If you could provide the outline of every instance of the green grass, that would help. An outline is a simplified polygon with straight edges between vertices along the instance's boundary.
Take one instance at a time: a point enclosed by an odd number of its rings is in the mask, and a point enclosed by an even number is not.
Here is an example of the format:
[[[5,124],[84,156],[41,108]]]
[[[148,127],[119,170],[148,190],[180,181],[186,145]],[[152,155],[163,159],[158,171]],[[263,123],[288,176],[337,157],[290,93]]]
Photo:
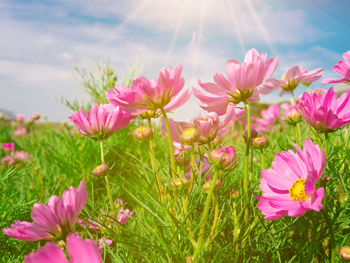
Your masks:
[[[59,195],[71,185],[76,187],[83,178],[87,187],[88,199],[80,218],[88,217],[104,225],[103,231],[90,230],[76,225],[76,230],[84,237],[96,240],[104,236],[113,240],[113,244],[101,252],[105,262],[183,262],[194,253],[194,247],[190,240],[189,224],[195,241],[198,237],[199,224],[207,194],[202,187],[203,183],[198,175],[188,206],[188,214],[184,213],[182,199],[185,195],[185,190],[180,190],[175,194],[168,194],[165,207],[159,200],[157,187],[146,145],[133,139],[131,132],[138,124],[133,123],[115,134],[105,142],[106,161],[111,168],[109,175],[113,197],[123,199],[129,209],[134,209],[135,213],[127,223],[119,226],[119,232],[110,224],[108,200],[103,178],[94,177],[91,172],[100,162],[99,143],[72,131],[72,126],[50,123],[35,126],[33,137],[15,137],[16,149],[30,152],[31,161],[18,168],[12,167],[0,167],[0,228],[7,228],[16,220],[24,220],[31,221],[30,215],[32,207],[35,202],[47,203],[51,195]],[[249,190],[249,199],[244,198],[242,190],[244,143],[237,126],[238,136],[226,139],[226,144],[234,145],[238,156],[238,165],[235,169],[225,172],[223,179],[223,188],[216,193],[219,203],[219,218],[215,233],[210,240],[210,246],[201,251],[198,262],[312,262],[317,258],[318,262],[329,262],[327,249],[331,240],[335,262],[341,261],[337,252],[341,246],[350,244],[349,167],[350,154],[349,143],[349,130],[340,130],[331,134],[326,166],[324,175],[332,178],[330,182],[318,182],[326,187],[328,195],[326,208],[320,212],[308,211],[305,216],[298,218],[285,217],[275,221],[265,221],[257,207],[257,201],[253,195],[262,195],[259,188],[260,168],[260,152],[255,151],[256,161],[253,165],[253,174]],[[22,262],[25,255],[40,248],[45,242],[29,242],[12,239],[0,233],[0,262]],[[291,145],[295,140],[295,132],[293,126],[269,133],[270,145],[264,152],[265,168],[269,168],[276,152],[295,148]],[[169,164],[167,142],[157,131],[154,142],[156,158],[162,183],[170,182]],[[0,138],[1,142],[13,141],[10,136],[14,128],[7,123],[1,123]],[[304,122],[302,128],[303,141],[308,137],[321,146],[323,144]],[[209,212],[204,239],[206,242],[213,220],[214,213],[212,206]],[[244,209],[249,211],[248,219],[244,220]],[[238,196],[232,196],[231,190],[239,190]],[[239,231],[238,237],[234,239],[234,231]],[[206,151],[205,147],[201,147],[201,155]],[[311,243],[312,233],[316,233]],[[5,156],[2,151],[0,157]]]

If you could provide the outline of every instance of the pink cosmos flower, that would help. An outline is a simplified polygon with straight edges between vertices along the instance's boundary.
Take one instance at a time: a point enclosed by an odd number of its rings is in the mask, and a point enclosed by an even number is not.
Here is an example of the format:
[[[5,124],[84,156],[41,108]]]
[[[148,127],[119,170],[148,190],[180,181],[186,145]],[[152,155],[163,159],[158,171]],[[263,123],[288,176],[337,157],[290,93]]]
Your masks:
[[[294,105],[285,110],[285,119],[288,123],[293,125],[302,121],[302,114],[298,106],[296,105]]]
[[[104,247],[110,246],[113,242],[114,241],[104,238],[100,238],[98,241],[98,249],[100,250],[104,249]]]
[[[126,111],[132,115],[138,115],[142,113],[163,109],[167,112],[172,111],[180,107],[190,98],[191,94],[190,90],[183,89],[185,81],[181,76],[182,70],[182,65],[178,65],[177,67],[171,67],[168,69],[163,69],[160,71],[158,79],[151,81],[144,77],[140,77],[133,81],[131,87],[127,87],[120,85],[116,85],[114,89],[109,90],[106,94],[108,101],[117,106],[121,106]]]
[[[207,181],[211,180],[212,178],[213,171],[212,167],[209,163],[207,154],[204,154],[202,160],[201,160],[197,158],[195,161],[196,169],[196,174],[198,170],[198,174]],[[186,179],[190,179],[191,177],[191,165],[189,164],[186,169],[185,177]]]
[[[183,150],[187,150],[191,149],[192,146],[183,144],[183,142],[181,136],[184,131],[188,129],[193,127],[193,124],[190,122],[177,122],[170,118],[168,120],[174,147],[179,151]],[[161,120],[161,130],[162,134],[166,137],[168,137],[168,135],[163,117]]]
[[[121,129],[130,123],[133,117],[128,114],[121,109],[121,107],[116,107],[110,104],[104,104],[99,106],[93,105],[91,109],[86,113],[81,109],[77,112],[73,113],[69,118],[77,127],[80,133],[86,136],[90,137],[95,140],[100,140],[105,139],[112,135],[115,132]]]
[[[70,259],[71,260],[67,260],[63,251],[60,247],[53,243],[49,242],[43,247],[36,252],[31,253],[26,256],[24,260],[25,263],[48,263],[46,262],[57,263],[101,263],[102,261],[98,247],[93,241],[89,239],[85,240],[81,238],[77,235],[69,234],[67,238],[67,248]]]
[[[29,152],[21,151],[16,151],[14,154],[14,159],[17,161],[22,162],[26,162],[30,160],[28,153]]]
[[[303,151],[295,144],[296,152],[290,150],[277,153],[272,164],[272,169],[261,170],[261,179],[260,188],[263,192],[263,196],[255,196],[259,200],[258,207],[267,220],[274,220],[287,215],[291,217],[299,217],[305,214],[307,210],[312,210],[319,211],[323,208],[322,201],[324,197],[324,188],[322,187],[315,189],[315,185],[320,178],[325,168],[325,155],[324,151],[320,149],[318,145],[314,145],[308,137],[304,144]]]
[[[32,119],[35,120],[39,120],[41,116],[40,115],[39,113],[35,113],[32,115]]]
[[[19,127],[15,129],[13,133],[13,136],[17,136],[26,135],[27,133],[27,131],[25,127]]]
[[[231,167],[233,168],[236,165],[237,161],[237,154],[234,148],[235,147],[229,146],[225,147],[223,147],[216,149],[212,150],[209,155],[211,160],[213,163],[218,165],[222,168]]]
[[[280,116],[280,110],[281,110],[280,106],[276,104],[273,104],[269,106],[268,109],[261,111],[262,118],[257,118],[255,119],[256,125],[256,129],[259,133],[263,133],[268,131],[275,123],[279,118]]]
[[[13,151],[15,147],[15,143],[13,142],[9,143],[2,143],[2,148],[3,148],[5,152],[11,152]]]
[[[23,115],[17,115],[16,118],[17,121],[23,122],[25,118],[25,116]]]
[[[13,156],[11,155],[7,155],[1,159],[0,164],[3,165],[11,166],[15,164],[15,160]]]
[[[311,83],[321,78],[323,73],[323,69],[319,68],[311,71],[303,70],[298,66],[290,67],[282,78],[282,80],[280,80],[273,78],[266,80],[261,88],[259,92],[262,94],[267,94],[273,91],[278,89],[282,89],[280,94],[281,96],[285,93],[290,92],[297,88],[298,84],[304,84]]]
[[[222,128],[218,114],[215,112],[209,112],[211,113],[206,113],[202,114],[194,119],[193,122],[193,126],[198,130],[199,134],[199,142],[203,144],[207,143],[215,139],[219,130]]]
[[[33,220],[32,223],[24,221],[17,221],[8,228],[2,230],[5,234],[13,238],[28,241],[51,240],[57,237],[61,237],[69,233],[73,228],[77,221],[79,215],[87,200],[87,193],[83,179],[80,183],[78,188],[70,187],[69,190],[64,191],[61,199],[57,196],[52,196],[49,200],[48,205],[37,203],[34,204],[31,216]]]
[[[193,88],[194,95],[200,100],[200,106],[208,112],[215,112],[220,115],[226,114],[227,105],[230,103],[236,104],[247,101],[255,101],[259,100],[259,92],[256,88],[264,82],[268,78],[271,76],[278,64],[278,56],[274,59],[271,58],[266,60],[268,54],[264,53],[259,54],[257,50],[252,49],[247,52],[243,63],[241,64],[236,60],[232,59],[228,60],[226,66],[226,71],[227,79],[221,73],[217,73],[214,76],[214,83],[211,82],[203,83],[198,79],[198,84],[206,91],[216,96],[214,97],[206,95],[196,88]]]
[[[122,205],[123,206],[119,209],[118,214],[118,219],[117,219],[119,223],[124,224],[128,221],[129,221],[130,217],[134,212],[134,211],[135,210],[131,211],[128,209],[124,209],[123,205],[123,201],[120,199],[119,198],[120,205]]]
[[[338,61],[337,65],[334,65],[332,69],[343,77],[339,79],[324,79],[321,84],[338,83],[349,82],[350,80],[350,51],[347,51],[347,52],[343,54],[343,57],[344,61]]]
[[[350,91],[344,93],[338,98],[332,87],[327,92],[323,90],[313,90],[310,94],[306,92],[300,97],[297,105],[301,111],[305,119],[312,127],[321,132],[331,132],[346,125],[350,123]]]

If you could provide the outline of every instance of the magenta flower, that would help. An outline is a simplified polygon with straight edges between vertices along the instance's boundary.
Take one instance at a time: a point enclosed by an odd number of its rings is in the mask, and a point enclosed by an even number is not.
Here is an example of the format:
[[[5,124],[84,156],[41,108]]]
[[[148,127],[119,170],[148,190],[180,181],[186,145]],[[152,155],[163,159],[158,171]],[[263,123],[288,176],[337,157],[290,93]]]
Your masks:
[[[121,106],[126,111],[132,115],[138,115],[142,113],[163,109],[167,112],[172,111],[180,107],[190,98],[191,94],[190,90],[183,89],[185,81],[181,76],[182,70],[182,65],[178,65],[177,67],[171,67],[168,69],[162,69],[157,80],[150,81],[144,77],[140,77],[133,81],[131,87],[127,87],[120,85],[116,85],[114,89],[109,90],[106,94],[108,101],[117,106]]]
[[[110,104],[105,104],[99,106],[93,105],[91,109],[86,113],[81,109],[77,112],[73,113],[69,118],[77,127],[80,133],[86,136],[90,137],[95,140],[101,140],[107,138],[117,131],[128,125],[133,118],[119,107],[116,107]]]
[[[321,84],[338,83],[349,82],[350,80],[350,51],[347,51],[347,52],[343,54],[343,57],[344,61],[338,61],[337,65],[334,65],[332,69],[343,77],[339,79],[324,79]]]
[[[350,91],[344,93],[338,98],[332,87],[327,92],[323,90],[313,90],[310,94],[305,92],[299,99],[298,106],[302,113],[305,119],[312,127],[321,132],[331,132],[346,125],[350,123]]]
[[[83,179],[80,183],[78,188],[70,187],[69,190],[64,191],[61,199],[57,196],[52,196],[49,200],[48,205],[37,203],[34,204],[31,216],[33,220],[32,223],[24,221],[15,221],[15,224],[11,224],[11,228],[3,229],[4,233],[12,238],[29,241],[50,240],[54,239],[56,237],[63,237],[71,231],[76,223],[79,215],[86,202],[87,194]]]
[[[2,143],[2,148],[3,148],[5,152],[11,152],[13,151],[15,147],[15,143],[13,142],[9,143]]]
[[[260,118],[255,118],[256,125],[256,129],[259,133],[263,133],[268,131],[275,123],[279,118],[280,116],[280,110],[281,110],[280,106],[276,104],[273,104],[269,106],[268,109],[261,111],[262,119]]]
[[[48,263],[46,262],[57,263],[101,263],[102,261],[98,247],[93,241],[89,239],[85,240],[76,235],[70,234],[67,238],[67,248],[70,259],[71,260],[67,260],[63,251],[60,247],[53,243],[49,242],[43,247],[36,252],[28,254],[23,261],[26,263]]]
[[[308,84],[320,79],[323,73],[323,69],[319,68],[311,71],[304,70],[303,72],[299,66],[290,67],[282,78],[282,80],[280,80],[273,78],[266,80],[263,85],[260,89],[260,94],[267,94],[273,91],[278,89],[282,89],[280,96],[287,92],[291,92],[295,90],[299,84]]]
[[[267,220],[274,220],[287,215],[291,217],[299,217],[305,214],[307,210],[312,210],[319,211],[323,208],[322,201],[324,197],[324,187],[316,188],[316,184],[323,172],[325,167],[325,155],[324,151],[320,149],[318,145],[314,145],[308,137],[304,144],[303,151],[295,144],[296,152],[290,150],[277,153],[272,164],[272,169],[261,170],[261,179],[260,188],[263,192],[263,196],[255,196],[259,200],[258,207]]]
[[[110,246],[113,242],[114,241],[104,238],[100,238],[98,241],[98,249],[101,250],[105,247]]]
[[[278,64],[278,57],[274,59],[271,58],[266,60],[268,54],[264,53],[259,54],[256,49],[252,49],[247,52],[243,63],[241,64],[236,60],[232,59],[228,60],[226,66],[226,71],[227,79],[220,73],[216,73],[214,76],[214,83],[210,82],[202,83],[199,79],[198,84],[206,91],[216,96],[214,97],[206,95],[199,90],[193,87],[194,94],[200,101],[200,106],[208,112],[215,112],[220,115],[226,114],[227,104],[232,103],[237,104],[242,102],[259,100],[259,92],[256,88],[264,81],[271,76]]]

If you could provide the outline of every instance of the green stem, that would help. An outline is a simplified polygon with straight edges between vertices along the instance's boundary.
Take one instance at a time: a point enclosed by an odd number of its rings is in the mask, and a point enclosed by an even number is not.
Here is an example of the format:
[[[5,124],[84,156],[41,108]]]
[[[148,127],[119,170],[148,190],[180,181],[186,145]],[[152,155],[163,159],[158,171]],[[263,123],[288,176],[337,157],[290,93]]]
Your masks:
[[[264,156],[262,148],[261,150],[261,170],[265,169],[264,168]]]
[[[193,188],[195,173],[195,147],[196,146],[192,145],[191,154],[191,172],[190,185],[188,191],[188,197],[189,199]]]
[[[158,169],[157,166],[154,152],[153,147],[153,135],[150,139],[149,137],[148,148],[151,160],[152,168],[155,175],[157,184],[160,197],[162,204],[164,204],[164,197],[162,191],[162,190],[158,173]],[[152,125],[151,120],[152,119],[148,118],[148,124],[151,129],[152,129]]]
[[[244,194],[247,201],[248,199],[248,176],[249,156],[250,151],[251,131],[251,117],[249,104],[245,102],[246,103],[244,103],[247,114],[247,123],[248,121],[247,133],[246,148],[244,160],[244,171],[243,186]],[[245,213],[245,220],[249,219],[248,218],[248,211],[246,208]]]
[[[197,241],[197,245],[195,250],[194,257],[197,258],[197,257],[200,252],[202,248],[202,246],[204,235],[206,223],[209,211],[210,204],[211,200],[214,190],[215,184],[221,170],[215,169],[215,171],[214,178],[212,179],[208,195],[206,199],[206,201],[202,217],[200,223],[198,240]]]
[[[164,109],[162,108],[160,109],[163,115],[164,120],[166,127],[166,129],[168,134],[169,150],[171,165],[171,170],[172,178],[175,179],[176,177],[175,172],[176,170],[174,153],[173,142],[170,129],[168,118],[166,113]]]
[[[219,217],[219,204],[217,194],[214,193],[213,199],[214,213],[214,217],[213,224],[211,229],[210,234],[206,243],[209,244],[211,238],[214,236],[218,221]],[[212,249],[212,245],[210,248],[210,252]]]
[[[250,154],[250,158],[251,156],[250,161],[250,166],[249,179],[249,183],[250,183],[252,179],[253,169],[253,161],[254,155],[253,157],[254,151],[253,147],[251,147]]]
[[[325,132],[325,139],[324,146],[325,150],[324,148],[326,157],[327,159],[328,149],[329,141],[328,143],[329,139],[328,132]]]
[[[109,200],[110,208],[112,213],[113,219],[114,221],[115,217],[115,209],[113,200],[111,192],[110,184],[109,183],[108,177],[107,173],[104,177],[106,185],[106,188]],[[104,154],[103,142],[101,139],[100,143],[101,155],[101,162],[104,163],[105,163]],[[117,223],[116,226],[115,224],[116,228],[117,228]]]
[[[296,135],[298,139],[299,145],[300,147],[302,143],[301,134],[300,123],[297,123],[295,128],[296,130]],[[295,106],[296,104],[296,98],[294,94],[293,89],[291,92],[293,99]]]

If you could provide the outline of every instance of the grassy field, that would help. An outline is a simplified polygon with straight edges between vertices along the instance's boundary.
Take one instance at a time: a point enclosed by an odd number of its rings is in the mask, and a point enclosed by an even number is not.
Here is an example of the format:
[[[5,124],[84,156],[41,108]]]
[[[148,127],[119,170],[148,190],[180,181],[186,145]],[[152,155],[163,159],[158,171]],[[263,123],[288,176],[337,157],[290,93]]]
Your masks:
[[[34,202],[46,203],[51,195],[59,195],[70,186],[76,186],[84,178],[88,193],[88,199],[80,218],[88,218],[105,226],[98,230],[93,230],[77,225],[75,231],[79,232],[81,236],[95,240],[104,236],[113,241],[112,245],[103,249],[102,255],[106,262],[186,262],[194,254],[194,248],[190,236],[196,238],[207,193],[203,189],[203,183],[198,175],[188,205],[188,212],[184,212],[182,203],[186,191],[178,189],[176,193],[170,192],[166,195],[166,206],[162,205],[159,199],[154,175],[145,142],[140,143],[131,136],[131,131],[139,125],[135,122],[115,134],[105,142],[106,162],[111,168],[109,175],[113,198],[121,198],[129,209],[135,211],[128,222],[119,225],[118,230],[110,224],[108,200],[103,179],[92,175],[93,168],[100,164],[100,151],[99,144],[75,131],[71,125],[45,122],[33,126],[31,136],[23,136],[11,137],[15,126],[9,122],[1,121],[0,142],[15,141],[16,151],[23,150],[29,153],[30,161],[14,166],[4,166],[0,168],[1,197],[0,204],[0,220],[1,228],[7,228],[16,220],[31,221],[30,214]],[[265,221],[257,207],[257,201],[253,195],[261,195],[259,184],[261,161],[260,151],[254,150],[253,172],[249,189],[249,200],[242,195],[243,159],[245,149],[240,126],[235,126],[235,137],[228,136],[225,144],[233,145],[237,152],[238,162],[237,168],[224,172],[222,189],[216,193],[220,204],[216,229],[208,241],[208,247],[201,252],[200,262],[208,262],[210,258],[215,262],[312,262],[328,262],[330,253],[335,259],[340,260],[338,253],[340,247],[349,243],[350,208],[348,199],[349,187],[349,130],[340,130],[331,134],[324,177],[328,176],[332,179],[326,182],[322,179],[319,183],[327,188],[327,204],[321,212],[309,211],[304,216],[297,218],[284,217],[275,221]],[[24,256],[42,246],[44,242],[28,242],[12,239],[1,233],[0,238],[1,262],[22,262]],[[276,152],[295,148],[291,144],[296,140],[294,127],[278,126],[269,134],[270,146],[263,151],[265,167],[269,168]],[[154,146],[160,177],[162,183],[170,182],[167,139],[161,136],[156,127]],[[308,136],[322,147],[322,141],[306,124],[301,123],[303,142]],[[207,222],[206,239],[213,223],[215,211],[210,211]],[[245,210],[249,211],[247,219],[243,216]],[[179,178],[184,176],[179,166]],[[202,153],[207,150],[203,146]],[[6,154],[2,151],[1,158]]]

